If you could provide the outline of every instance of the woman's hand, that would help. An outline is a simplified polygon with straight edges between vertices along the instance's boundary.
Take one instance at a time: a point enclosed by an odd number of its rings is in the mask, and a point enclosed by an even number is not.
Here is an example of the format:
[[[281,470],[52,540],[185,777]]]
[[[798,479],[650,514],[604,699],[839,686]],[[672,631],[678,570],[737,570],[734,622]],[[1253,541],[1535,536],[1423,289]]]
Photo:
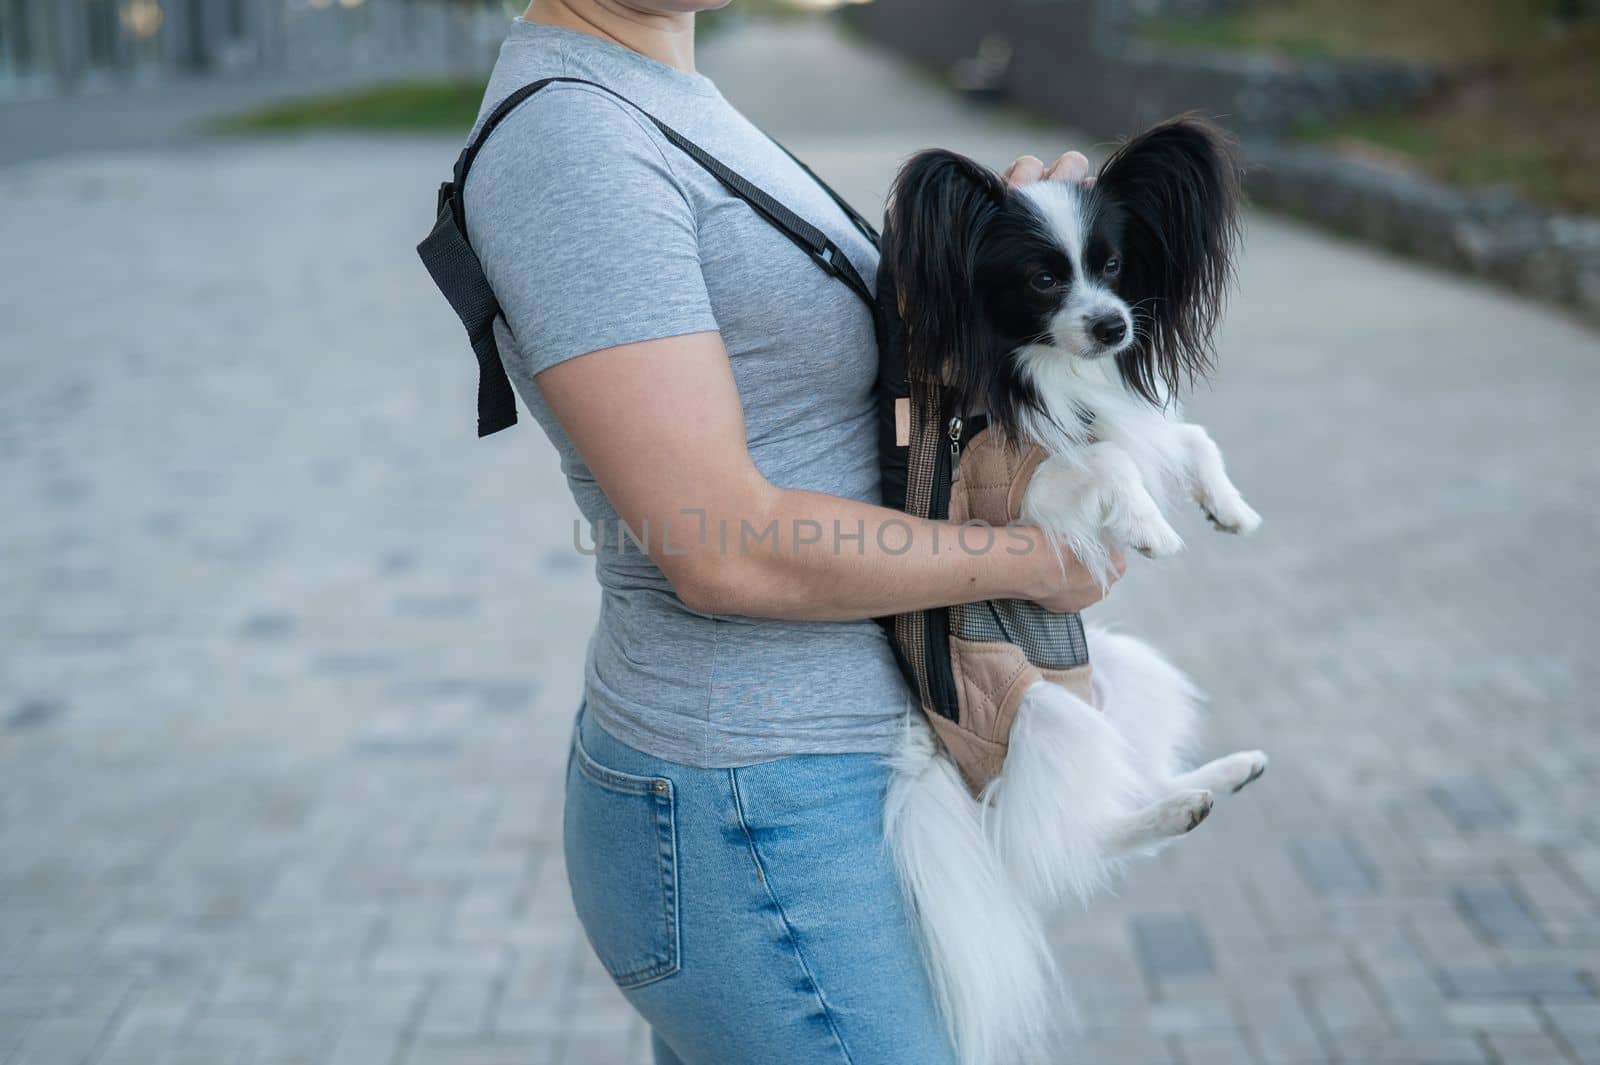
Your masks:
[[[1008,535],[1027,535],[1031,541],[1026,557],[1031,564],[1028,578],[1031,582],[1018,597],[1032,600],[1048,611],[1055,613],[1072,613],[1079,612],[1100,601],[1126,570],[1126,563],[1121,551],[1112,548],[1111,557],[1113,569],[1104,587],[1076,557],[1065,551],[1057,552],[1039,529],[1012,526],[1007,529]]]
[[[1056,180],[1092,185],[1093,181],[1086,156],[1076,151],[1067,151],[1048,167],[1037,157],[1025,155],[1014,161],[1003,173],[1005,180],[1014,187],[1042,180]]]
[[[1053,613],[1078,613],[1099,602],[1109,592],[1110,588],[1125,572],[1126,563],[1119,555],[1115,562],[1115,569],[1106,586],[1102,587],[1074,557],[1068,556],[1057,586],[1049,595],[1035,600],[1042,608]]]

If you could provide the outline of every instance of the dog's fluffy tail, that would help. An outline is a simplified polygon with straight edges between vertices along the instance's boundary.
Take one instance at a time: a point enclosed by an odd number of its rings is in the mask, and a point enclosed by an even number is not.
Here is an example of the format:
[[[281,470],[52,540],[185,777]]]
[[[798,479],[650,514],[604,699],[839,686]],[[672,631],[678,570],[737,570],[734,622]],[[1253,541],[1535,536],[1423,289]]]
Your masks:
[[[938,751],[928,726],[914,713],[894,764],[885,808],[885,831],[906,894],[915,912],[927,967],[939,1006],[963,1065],[1004,1065],[1039,1058],[1066,1003],[1036,912],[1017,892],[983,835],[977,805],[952,762]]]
[[[1142,779],[1128,744],[1102,713],[1059,685],[1037,680],[1024,695],[1012,729],[1004,771],[984,793],[984,829],[1016,882],[1038,906],[1045,907],[1073,898],[1085,902],[1108,887],[1122,863],[1108,850],[1107,836],[1126,811],[1136,808]]]
[[[1181,771],[1180,767],[1195,747],[1195,735],[1204,696],[1184,673],[1146,643],[1127,635],[1091,626],[1085,633],[1092,662],[1096,703],[1117,731],[1138,754],[1138,761],[1150,787],[1157,792]]]

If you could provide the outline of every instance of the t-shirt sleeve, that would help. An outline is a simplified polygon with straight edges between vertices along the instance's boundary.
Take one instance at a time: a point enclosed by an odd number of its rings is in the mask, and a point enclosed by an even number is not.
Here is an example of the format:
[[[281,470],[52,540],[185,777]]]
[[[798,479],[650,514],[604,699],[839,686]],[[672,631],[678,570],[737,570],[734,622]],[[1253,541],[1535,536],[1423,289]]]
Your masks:
[[[513,112],[486,143],[469,173],[464,194],[468,230],[518,349],[520,371],[531,375],[576,356],[613,346],[717,329],[702,273],[694,213],[663,152],[639,116],[620,103],[583,87],[551,86]]]

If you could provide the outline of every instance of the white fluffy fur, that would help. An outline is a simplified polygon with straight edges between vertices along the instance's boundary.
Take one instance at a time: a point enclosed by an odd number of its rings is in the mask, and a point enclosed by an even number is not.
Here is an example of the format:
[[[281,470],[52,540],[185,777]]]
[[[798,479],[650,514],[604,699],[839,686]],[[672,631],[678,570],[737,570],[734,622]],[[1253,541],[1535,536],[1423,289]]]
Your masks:
[[[1025,693],[1014,724],[1003,773],[987,788],[983,796],[984,829],[1022,893],[1036,905],[1048,905],[1068,896],[1085,899],[1107,886],[1116,867],[1104,844],[1112,825],[1138,804],[1141,776],[1136,753],[1105,716],[1063,687],[1039,680]]]
[[[1012,887],[1005,871],[982,834],[978,807],[952,762],[938,750],[926,721],[913,717],[896,756],[885,808],[885,829],[903,887],[915,912],[930,977],[952,1040],[964,1065],[1006,1065],[1040,1057],[1063,999],[1037,913]]]
[[[1123,634],[1096,628],[1086,635],[1092,638],[1092,675],[1095,699],[1115,729],[1140,754],[1135,763],[1146,795],[1157,793],[1180,773],[1180,763],[1191,754],[1203,695],[1184,674],[1144,642]]]

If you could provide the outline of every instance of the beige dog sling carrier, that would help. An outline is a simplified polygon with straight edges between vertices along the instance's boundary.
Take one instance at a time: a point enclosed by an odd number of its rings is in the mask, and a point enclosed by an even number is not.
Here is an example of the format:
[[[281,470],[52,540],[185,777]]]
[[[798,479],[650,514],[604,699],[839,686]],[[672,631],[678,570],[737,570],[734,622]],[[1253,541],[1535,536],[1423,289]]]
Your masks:
[[[1092,703],[1090,666],[1081,619],[1077,614],[1053,614],[1027,600],[997,599],[901,614],[887,621],[902,669],[919,697],[923,712],[975,795],[1000,773],[1016,713],[1028,687],[1041,679],[1055,682]],[[963,419],[951,391],[937,382],[908,380],[904,326],[898,310],[898,296],[887,258],[880,265],[878,284],[880,368],[878,386],[880,448],[885,503],[917,517],[987,526],[962,533],[970,550],[1005,551],[1003,527],[1017,520],[1027,483],[1046,454],[1035,444],[1023,450],[1008,446],[977,417]]]

